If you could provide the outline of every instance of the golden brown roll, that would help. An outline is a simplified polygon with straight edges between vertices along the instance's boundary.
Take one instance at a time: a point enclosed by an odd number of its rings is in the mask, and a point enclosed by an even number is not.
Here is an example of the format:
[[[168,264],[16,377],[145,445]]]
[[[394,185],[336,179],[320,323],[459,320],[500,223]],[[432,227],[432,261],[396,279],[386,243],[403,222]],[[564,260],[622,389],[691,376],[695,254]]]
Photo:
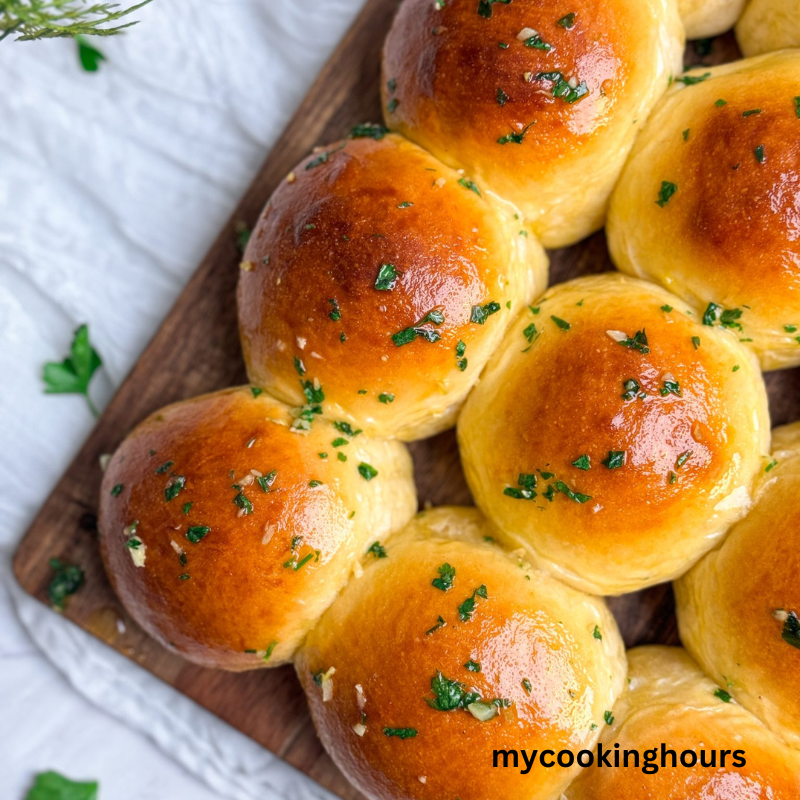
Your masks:
[[[678,0],[678,10],[686,32],[686,36],[690,39],[696,39],[716,36],[731,29],[735,24],[745,5],[746,0]]]
[[[498,535],[508,546],[528,548],[533,561],[579,589],[600,594],[621,594],[671,579],[687,570],[750,507],[752,483],[769,448],[769,418],[765,388],[754,358],[727,329],[704,327],[679,299],[655,285],[613,273],[580,279],[552,288],[516,321],[460,415],[458,436],[466,477],[477,504],[498,528]]]
[[[721,547],[711,552],[675,586],[681,640],[707,673],[793,747],[800,750],[800,700],[793,677],[800,671],[800,473],[800,422],[774,430],[772,459],[766,465],[756,505],[744,520],[735,525]]]
[[[493,769],[493,750],[506,748],[553,749],[594,746],[604,717],[621,690],[625,672],[624,650],[613,619],[602,601],[580,594],[500,550],[490,540],[491,531],[475,509],[444,508],[422,513],[387,545],[384,558],[369,559],[362,578],[351,580],[298,652],[296,664],[321,741],[342,771],[357,788],[372,800],[517,798],[556,799],[578,769],[546,769],[537,764],[525,775],[514,769]]]
[[[682,71],[683,31],[673,0],[577,0],[566,5],[546,0],[503,2],[499,0],[404,0],[385,44],[383,64],[383,95],[386,123],[452,166],[465,169],[468,179],[517,204],[547,248],[572,244],[602,226],[609,196],[637,133],[658,97],[666,90],[670,75]]]
[[[99,515],[102,554],[110,580],[131,617],[164,646],[203,666],[242,670],[284,663],[338,592],[367,548],[407,521],[416,509],[410,459],[404,445],[341,432],[328,420],[316,418],[306,436],[292,430],[288,408],[246,386],[171,405],[152,415],[132,432],[112,457],[103,479]]]
[[[241,337],[250,380],[290,404],[304,404],[302,385],[311,378],[321,384],[326,412],[372,434],[409,440],[425,437],[454,425],[456,413],[515,313],[547,284],[547,260],[542,249],[508,205],[493,198],[414,145],[375,126],[359,129],[373,135],[344,141],[304,160],[271,197],[250,239],[240,275],[238,297]]]
[[[749,0],[744,12],[736,26],[736,37],[743,54],[748,57],[786,48],[800,48],[800,2],[796,0]]]
[[[767,370],[800,364],[800,238],[798,234],[800,195],[800,100],[800,52],[785,52],[688,73],[688,80],[700,83],[676,86],[660,104],[640,136],[612,198],[608,222],[609,246],[616,265],[624,272],[655,280],[705,312],[710,323],[727,325],[755,350]]]
[[[592,765],[564,793],[564,800],[758,800],[798,800],[800,796],[800,756],[785,746],[750,713],[732,701],[725,690],[707,679],[682,649],[653,646],[629,650],[629,688],[614,707],[612,724],[603,728],[600,739],[611,767]]]

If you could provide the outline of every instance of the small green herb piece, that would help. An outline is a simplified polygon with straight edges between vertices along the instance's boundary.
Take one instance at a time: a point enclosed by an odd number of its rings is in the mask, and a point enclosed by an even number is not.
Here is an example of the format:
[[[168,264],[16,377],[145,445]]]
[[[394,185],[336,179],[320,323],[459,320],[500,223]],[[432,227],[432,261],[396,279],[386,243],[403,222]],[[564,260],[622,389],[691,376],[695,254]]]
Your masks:
[[[796,648],[800,649],[800,620],[795,612],[790,612],[784,623],[782,631],[782,639],[788,644]]]
[[[170,480],[170,481],[165,489],[165,496],[167,503],[173,499],[185,488],[186,482],[185,476],[179,475],[173,475]]]
[[[461,186],[475,193],[480,197],[482,197],[482,194],[478,186],[472,181],[466,178],[462,177],[458,182]]]
[[[677,458],[676,463],[676,469],[679,469],[686,463],[693,453],[694,451],[690,450],[686,451]]]
[[[182,510],[184,515],[188,515],[193,505],[193,502],[188,502],[183,505],[183,509]]]
[[[639,352],[642,354],[648,354],[650,351],[646,331],[643,329],[636,332],[633,338],[627,338],[618,342],[622,346]]]
[[[657,205],[662,208],[668,204],[673,195],[677,192],[678,188],[677,184],[667,181],[662,181],[661,187],[659,191],[658,198],[656,202]]]
[[[100,414],[92,402],[88,392],[90,382],[95,372],[102,364],[101,358],[89,342],[88,326],[84,324],[76,329],[71,346],[70,355],[60,363],[54,362],[49,362],[44,365],[43,378],[46,394],[83,394],[90,409],[95,417]]]
[[[446,623],[442,616],[438,616],[437,623],[433,627],[426,631],[426,635],[430,635],[442,627],[446,626]]]
[[[342,452],[338,452],[337,455],[337,459],[341,462],[346,462],[348,459],[346,455]]]
[[[561,330],[568,331],[571,329],[571,324],[560,318],[555,316],[550,316],[551,319]]]
[[[674,81],[677,83],[682,83],[687,86],[692,86],[703,82],[711,77],[711,73],[708,72],[700,76],[691,76],[687,75],[675,78]]]
[[[746,118],[752,116],[756,115],[760,115],[763,111],[760,109],[752,109],[754,110],[749,110],[742,113],[742,117]]]
[[[465,371],[468,365],[468,360],[464,356],[466,349],[466,343],[461,340],[460,339],[455,348],[456,356],[456,362],[457,366],[460,371]]]
[[[110,491],[110,495],[116,497],[122,492],[124,488],[123,484],[119,483],[114,486]]]
[[[721,700],[722,702],[727,703],[731,703],[732,697],[728,692],[721,688],[717,688],[714,692],[714,696]]]
[[[256,481],[264,493],[268,493],[277,476],[277,470],[273,470],[266,475],[256,477]]]
[[[494,3],[509,4],[513,1],[511,0],[479,0],[478,7],[478,14],[487,19],[492,17],[493,10],[492,7]]]
[[[357,436],[362,433],[362,429],[353,429],[349,423],[345,421],[337,421],[333,423],[333,424],[336,429],[344,435],[353,438]]]
[[[760,145],[755,148],[754,153],[755,157],[759,164],[765,163],[766,158],[764,145]]]
[[[545,80],[553,82],[552,95],[557,98],[561,98],[565,102],[569,104],[573,104],[590,93],[586,81],[582,81],[574,86],[559,71],[538,73],[535,77],[536,80]]]
[[[800,118],[800,97],[795,97],[794,100],[795,109],[795,113],[798,118]]]
[[[665,313],[669,313],[673,311],[673,307],[667,304],[661,306],[661,310],[665,312]]]
[[[263,389],[256,387],[250,387],[253,397],[256,398],[260,396],[263,392]]]
[[[378,398],[380,403],[387,404],[391,404],[395,399],[395,395],[391,393],[381,393]]]
[[[378,474],[378,471],[373,467],[365,462],[361,462],[358,467],[358,471],[361,476],[364,480],[368,482],[375,478]]]
[[[395,287],[398,277],[398,272],[394,264],[390,263],[383,263],[380,268],[374,286],[375,289],[381,291],[390,291]]]
[[[541,35],[537,33],[524,41],[524,46],[530,48],[542,50],[546,52],[552,50],[552,46],[541,38]]]
[[[497,139],[497,143],[503,145],[511,143],[522,144],[527,131],[536,123],[532,122],[519,133],[511,132]]]
[[[476,597],[480,597],[484,599],[488,599],[487,589],[485,585],[482,585],[474,590],[471,596],[462,602],[458,608],[459,616],[462,622],[468,621],[472,618],[476,605]]]
[[[488,317],[498,312],[501,308],[500,304],[494,301],[492,301],[483,306],[478,305],[472,306],[470,320],[471,323],[483,325]]]
[[[538,338],[538,333],[537,328],[535,323],[531,323],[523,330],[523,334],[530,345],[533,342],[535,338]]]
[[[740,365],[735,365],[732,370],[734,372],[735,372],[739,371],[740,367]]]
[[[704,313],[702,323],[707,326],[713,326],[717,321],[722,327],[742,331],[743,327],[739,321],[743,314],[743,310],[738,308],[730,309],[725,309],[718,304],[711,302]]]
[[[530,695],[532,691],[532,686],[531,681],[527,678],[522,679],[522,685],[526,693]]]
[[[584,504],[592,499],[592,497],[572,490],[562,481],[557,481],[554,485],[555,490],[580,504]]]
[[[462,708],[481,699],[480,695],[474,692],[468,692],[463,684],[458,681],[448,679],[438,670],[436,675],[431,680],[431,690],[435,696],[433,700],[429,698],[424,698],[430,707],[439,711],[450,711]]]
[[[172,466],[174,465],[174,461],[170,460],[162,464],[155,470],[155,474],[164,474],[169,471]]]
[[[700,337],[696,336],[693,336],[691,340],[695,350],[698,350],[701,344],[701,342]]]
[[[498,87],[497,92],[497,102],[501,107],[505,105],[508,101],[510,99],[508,95],[503,91],[503,89]]]
[[[75,782],[53,771],[36,774],[33,785],[26,796],[26,800],[97,800],[99,783],[95,782]]]
[[[589,455],[583,454],[579,458],[572,462],[572,466],[573,466],[581,470],[587,471],[591,469],[591,463]]]
[[[437,331],[420,327],[430,322],[437,326],[441,325],[444,321],[444,314],[440,311],[435,309],[427,313],[419,322],[412,326],[392,335],[393,343],[398,347],[411,343],[418,337],[432,343],[439,341],[441,337]]]
[[[720,107],[727,105],[727,101],[723,99],[719,99],[715,101],[715,106]]]
[[[387,81],[387,88],[390,93],[394,93],[397,87],[397,83],[396,79],[392,78]]]
[[[682,394],[679,382],[673,379],[664,379],[664,385],[659,390],[659,392],[662,397],[667,397],[670,393],[681,398]]]
[[[294,365],[297,372],[300,377],[303,377],[306,373],[306,368],[302,360],[298,356],[294,356]],[[259,389],[259,394],[261,391]]]
[[[57,559],[51,559],[49,565],[54,574],[48,586],[47,594],[51,604],[56,610],[63,610],[66,598],[79,590],[83,584],[85,579],[84,572],[80,567],[62,562]]]
[[[367,551],[367,553],[378,559],[382,559],[387,557],[387,552],[384,546],[382,546],[378,540],[371,545]]]
[[[683,140],[685,143],[688,139],[690,134],[690,129],[688,128],[682,132]]]
[[[309,481],[308,486],[311,488],[316,488],[323,485],[322,481],[316,480],[317,479],[313,479]]]
[[[566,15],[557,21],[557,25],[568,30],[574,27],[577,15],[574,11]]]
[[[609,451],[607,458],[602,461],[603,465],[611,470],[620,468],[625,465],[626,451]]]
[[[599,628],[599,626],[595,625],[593,632],[593,638],[597,640],[602,640],[602,634]]]
[[[394,737],[402,739],[413,738],[417,737],[418,731],[413,728],[395,728],[385,727],[382,732],[388,737]]]
[[[243,491],[239,491],[237,495],[233,499],[233,503],[239,508],[244,511],[245,516],[253,513],[253,507],[251,501],[246,496]]]
[[[614,717],[612,712],[607,709],[604,713],[604,720],[607,725],[612,725],[614,721]]]
[[[269,661],[270,658],[274,650],[278,643],[277,641],[272,641],[268,646],[264,656],[264,661]]]
[[[323,402],[325,398],[324,392],[321,386],[316,386],[313,381],[307,380],[309,381],[301,381],[301,387],[309,405],[317,405]]]
[[[624,401],[631,401],[637,398],[642,399],[646,398],[646,393],[641,390],[641,386],[636,379],[628,379],[623,384],[624,392],[621,396]]]
[[[764,471],[767,473],[769,472],[773,469],[778,465],[778,461],[774,459],[771,463],[766,466]]]
[[[387,110],[389,114],[394,113],[398,106],[400,101],[396,98],[394,98],[389,101],[387,105]]]
[[[330,319],[336,322],[341,320],[341,310],[339,306],[338,302],[335,298],[331,298],[328,302],[332,306],[332,310],[329,314]]]
[[[382,140],[389,131],[388,129],[381,125],[368,123],[355,126],[351,131],[349,135],[350,139],[365,138],[371,138],[375,140]]]
[[[435,588],[445,592],[452,588],[456,571],[449,563],[445,563],[436,569],[440,577],[433,579],[432,584]]]
[[[186,538],[193,543],[199,543],[211,530],[209,526],[190,526],[186,533]]]
[[[463,665],[468,671],[476,673],[481,673],[481,668],[480,664],[471,659]]]

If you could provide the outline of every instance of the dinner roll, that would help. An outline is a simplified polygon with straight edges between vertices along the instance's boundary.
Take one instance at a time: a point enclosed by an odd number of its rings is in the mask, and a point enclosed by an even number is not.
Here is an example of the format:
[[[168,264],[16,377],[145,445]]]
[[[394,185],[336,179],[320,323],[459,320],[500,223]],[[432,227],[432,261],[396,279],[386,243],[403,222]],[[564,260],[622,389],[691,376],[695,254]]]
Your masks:
[[[696,70],[683,79],[696,85],[680,85],[664,99],[641,134],[613,196],[608,221],[608,241],[614,261],[621,271],[658,281],[705,313],[710,324],[720,323],[732,329],[757,352],[765,370],[800,365],[800,238],[797,233],[800,198],[800,100],[800,53],[788,51],[719,67]]]
[[[321,385],[326,412],[372,434],[409,440],[425,437],[452,426],[462,403],[517,310],[546,287],[547,263],[544,252],[510,206],[491,197],[416,146],[375,126],[362,126],[354,132],[361,137],[345,141],[305,159],[273,194],[254,230],[245,253],[238,286],[240,331],[250,380],[291,405],[305,404],[303,385],[312,379]]]
[[[668,580],[686,571],[749,508],[751,485],[769,445],[769,419],[765,389],[753,357],[726,329],[705,327],[679,299],[655,285],[613,273],[579,279],[553,288],[515,322],[461,414],[458,436],[466,477],[476,502],[499,530],[498,535],[508,546],[528,548],[535,563],[580,589],[599,594],[620,594]]]
[[[688,39],[695,39],[716,36],[731,29],[735,24],[745,5],[746,0],[678,0],[678,8]]]
[[[567,5],[546,0],[507,3],[503,0],[404,0],[385,43],[382,86],[386,123],[422,146],[449,165],[465,169],[467,178],[517,204],[547,248],[571,244],[602,227],[609,196],[637,133],[658,97],[667,89],[669,76],[682,70],[684,37],[674,0],[576,0]]]
[[[141,627],[168,648],[201,665],[236,670],[278,665],[290,659],[299,643],[345,583],[359,558],[376,539],[382,539],[409,519],[416,509],[410,459],[403,444],[373,440],[336,429],[329,420],[316,419],[306,436],[293,431],[289,409],[256,389],[246,387],[227,390],[171,405],[152,415],[128,436],[111,459],[103,479],[99,515],[102,554],[109,577],[124,606]]]
[[[629,651],[629,688],[615,706],[610,726],[604,726],[600,739],[612,768],[597,765],[585,770],[564,794],[564,800],[734,800],[798,800],[800,796],[800,755],[783,745],[754,716],[731,700],[726,690],[708,680],[682,649],[649,645]]]
[[[299,651],[296,665],[321,741],[340,769],[359,790],[373,800],[510,798],[556,799],[578,769],[546,769],[537,764],[528,774],[493,767],[493,750],[513,748],[537,749],[593,746],[606,713],[621,690],[625,673],[624,649],[616,626],[604,603],[568,588],[493,545],[489,528],[474,509],[443,508],[422,513],[375,558],[368,558],[362,578],[350,581]]]
[[[800,699],[794,679],[800,669],[800,499],[800,422],[774,430],[773,456],[763,471],[763,485],[753,510],[733,528],[722,546],[709,554],[676,585],[678,621],[683,642],[709,675],[726,687],[734,697],[795,748],[800,749]]]
[[[736,26],[736,37],[743,54],[748,57],[785,48],[800,48],[800,0],[749,0],[744,13]]]

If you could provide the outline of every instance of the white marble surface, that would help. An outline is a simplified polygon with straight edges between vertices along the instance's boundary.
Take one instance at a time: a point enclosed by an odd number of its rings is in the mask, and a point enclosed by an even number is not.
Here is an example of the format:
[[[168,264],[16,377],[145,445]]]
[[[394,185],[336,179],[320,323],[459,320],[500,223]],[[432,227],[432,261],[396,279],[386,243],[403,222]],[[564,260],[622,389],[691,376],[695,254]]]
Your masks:
[[[21,800],[35,772],[54,768],[76,778],[100,780],[100,800],[323,798],[327,796],[310,781],[94,640],[20,594],[8,566],[15,545],[95,421],[80,397],[43,395],[40,373],[44,362],[66,356],[74,327],[85,321],[105,364],[93,383],[93,398],[102,406],[132,366],[220,228],[315,75],[362,5],[360,0],[157,0],[138,14],[142,22],[128,34],[98,42],[107,59],[96,74],[82,72],[70,40],[0,44],[0,346],[0,759],[4,799]]]

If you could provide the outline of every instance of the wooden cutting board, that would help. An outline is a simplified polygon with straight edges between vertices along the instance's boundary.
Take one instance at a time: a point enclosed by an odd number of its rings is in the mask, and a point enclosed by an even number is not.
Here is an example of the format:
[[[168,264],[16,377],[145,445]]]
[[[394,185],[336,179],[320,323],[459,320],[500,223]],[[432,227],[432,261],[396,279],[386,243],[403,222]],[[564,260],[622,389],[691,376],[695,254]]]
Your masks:
[[[237,332],[235,289],[240,258],[235,233],[237,223],[252,226],[277,183],[315,146],[327,144],[346,135],[355,124],[381,120],[379,97],[380,50],[400,0],[370,0],[316,81],[223,230],[77,456],[44,505],[18,549],[13,566],[22,588],[44,603],[52,574],[48,561],[54,557],[83,567],[87,582],[68,602],[64,615],[343,798],[360,798],[324,753],[314,731],[300,687],[291,667],[233,675],[196,667],[171,654],[147,637],[124,612],[105,577],[97,545],[96,506],[101,478],[100,455],[113,452],[127,433],[141,420],[165,404],[246,381]],[[420,504],[471,504],[452,431],[412,446]],[[678,642],[670,587],[664,586],[610,601],[628,645]],[[576,246],[551,253],[551,281],[556,282],[611,269],[603,234],[599,234]],[[774,424],[800,419],[800,370],[772,374],[768,377]],[[717,63],[739,57],[731,36],[715,40],[711,54],[700,58],[695,47],[687,49],[687,63]]]

